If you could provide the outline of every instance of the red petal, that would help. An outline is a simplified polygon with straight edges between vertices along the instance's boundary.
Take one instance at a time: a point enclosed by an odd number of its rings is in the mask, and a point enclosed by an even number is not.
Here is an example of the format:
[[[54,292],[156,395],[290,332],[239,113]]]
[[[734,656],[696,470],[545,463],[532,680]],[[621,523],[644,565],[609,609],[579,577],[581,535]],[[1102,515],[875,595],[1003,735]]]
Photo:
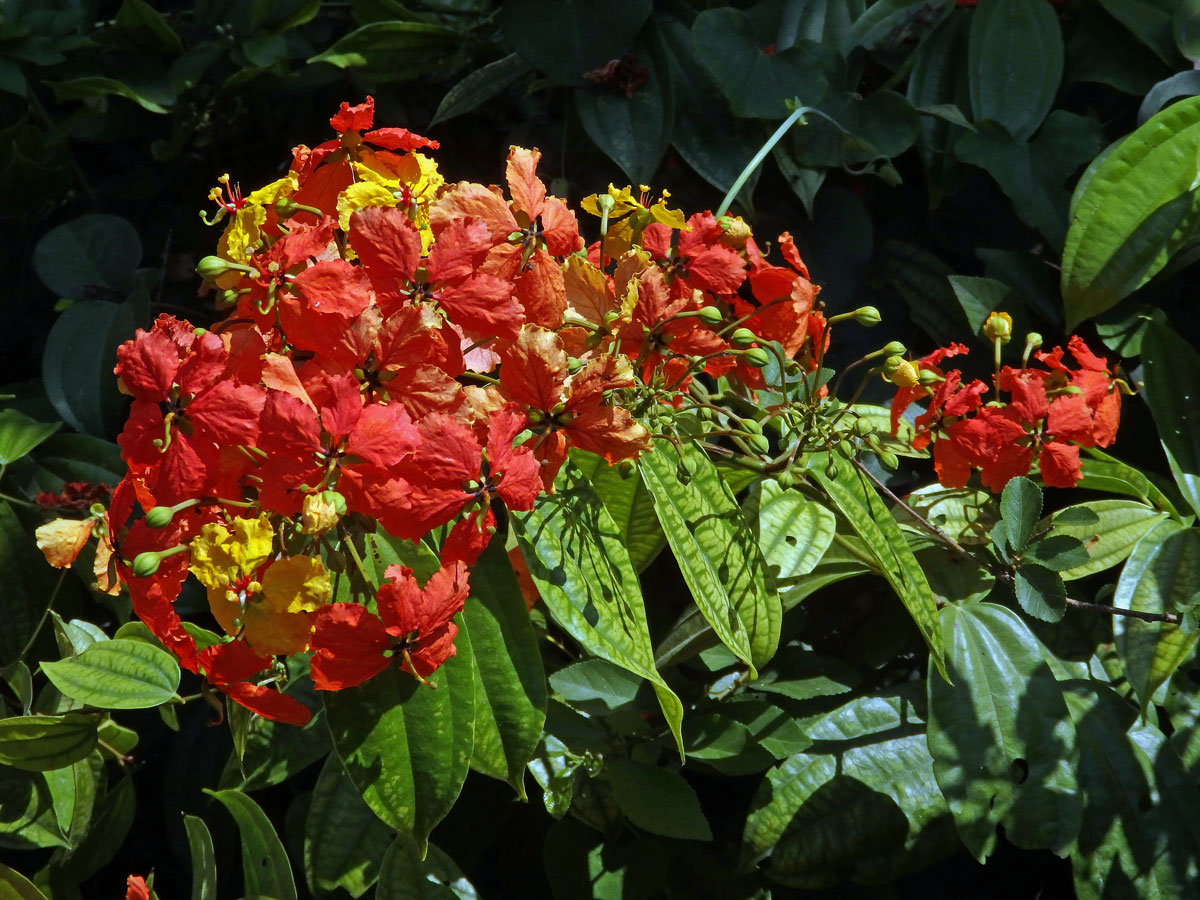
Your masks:
[[[382,653],[391,648],[391,642],[380,619],[358,603],[334,603],[322,608],[316,615],[312,645],[316,651],[311,658],[311,674],[315,687],[320,690],[337,690],[361,684],[386,669],[392,660]]]

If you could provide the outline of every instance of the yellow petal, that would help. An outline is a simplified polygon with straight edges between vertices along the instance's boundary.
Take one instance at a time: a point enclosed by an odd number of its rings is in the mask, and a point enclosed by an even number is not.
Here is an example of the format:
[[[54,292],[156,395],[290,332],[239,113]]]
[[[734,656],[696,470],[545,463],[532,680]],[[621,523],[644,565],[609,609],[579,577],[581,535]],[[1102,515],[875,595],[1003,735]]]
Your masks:
[[[43,553],[48,563],[57,568],[66,568],[73,564],[92,534],[93,520],[89,518],[82,520],[60,518],[38,527],[35,532],[38,547]]]
[[[264,606],[280,612],[295,613],[302,611],[313,612],[328,602],[331,590],[330,575],[319,560],[305,556],[296,556],[277,561],[268,567],[263,578]]]
[[[205,525],[191,543],[191,570],[204,585],[211,589],[222,588],[230,581],[252,575],[271,557],[273,546],[273,529],[265,513],[254,519],[237,518],[232,520],[233,531],[220,524],[212,523]]]

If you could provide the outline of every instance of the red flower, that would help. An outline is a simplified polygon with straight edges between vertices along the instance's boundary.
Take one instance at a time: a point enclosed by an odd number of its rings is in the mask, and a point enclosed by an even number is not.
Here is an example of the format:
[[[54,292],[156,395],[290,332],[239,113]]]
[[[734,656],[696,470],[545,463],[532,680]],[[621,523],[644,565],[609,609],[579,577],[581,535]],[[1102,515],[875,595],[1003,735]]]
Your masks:
[[[267,686],[253,683],[252,679],[273,664],[269,658],[261,657],[242,641],[236,640],[205,648],[197,655],[197,669],[212,685],[239,704],[264,718],[296,725],[304,725],[312,718],[311,710],[295,698]]]
[[[127,881],[127,887],[126,900],[151,900],[151,891],[145,880],[142,876],[129,875]]]

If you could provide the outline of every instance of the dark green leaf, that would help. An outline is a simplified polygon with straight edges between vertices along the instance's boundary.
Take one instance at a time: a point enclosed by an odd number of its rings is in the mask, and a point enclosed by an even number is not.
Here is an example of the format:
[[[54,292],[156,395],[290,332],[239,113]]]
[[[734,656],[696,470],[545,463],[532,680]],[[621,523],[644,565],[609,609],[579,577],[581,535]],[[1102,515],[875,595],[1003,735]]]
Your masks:
[[[0,847],[18,850],[27,850],[46,847],[67,847],[68,843],[57,821],[49,789],[42,773],[23,771],[10,766],[0,767]]]
[[[205,792],[221,803],[228,811],[237,825],[241,844],[244,882],[244,890],[250,894],[258,894],[280,900],[296,900],[297,894],[292,872],[285,848],[263,810],[247,795],[235,790],[211,791],[206,788]]]
[[[134,822],[136,811],[136,800],[132,777],[127,775],[105,794],[93,812],[92,823],[86,838],[72,853],[65,866],[71,877],[80,882],[85,881],[112,861],[118,854]]]
[[[1025,556],[1026,561],[1032,561],[1055,572],[1070,570],[1086,564],[1090,561],[1090,555],[1079,538],[1063,534],[1053,534],[1039,540],[1027,549]]]
[[[0,675],[9,686],[21,707],[23,714],[28,715],[33,702],[33,687],[32,676],[28,667],[23,660],[17,660],[0,669]]]
[[[1022,609],[1028,614],[1038,619],[1049,622],[1059,622],[1065,613],[1066,605],[1066,590],[1062,580],[1057,573],[1041,565],[1025,563],[1018,568],[1014,576],[1013,586],[1016,598]]]
[[[89,288],[102,287],[124,292],[132,288],[133,275],[142,258],[142,246],[136,230],[128,221],[120,217],[106,214],[88,214],[52,229],[38,243],[34,250],[33,263],[38,276],[50,290],[60,296],[80,300],[87,298]]]
[[[654,510],[653,500],[635,467],[624,468],[608,464],[601,456],[573,448],[569,457],[589,483],[620,530],[621,536],[635,570],[640,572],[655,559],[666,544],[666,538]]]
[[[163,14],[157,11],[145,0],[123,0],[115,20],[115,25],[123,42],[127,42],[136,50],[173,54],[181,54],[184,50],[183,42],[171,27]]]
[[[1008,305],[1012,293],[1007,285],[994,279],[959,275],[951,275],[949,281],[973,335],[979,336],[990,313]]]
[[[854,688],[860,680],[859,672],[851,666],[835,658],[797,649],[790,646],[780,653],[769,670],[759,679],[752,684],[754,690],[778,694],[798,700],[803,700],[846,693]]]
[[[1200,354],[1172,328],[1164,323],[1153,323],[1148,327],[1143,343],[1143,375],[1145,386],[1143,395],[1153,415],[1168,462],[1179,488],[1194,511],[1200,514],[1200,410],[1196,401],[1200,394]],[[1197,109],[1197,139],[1200,140],[1200,105]]]
[[[92,98],[108,96],[118,96],[132,101],[149,112],[166,115],[175,102],[174,92],[167,88],[152,89],[146,86],[136,87],[113,78],[98,76],[85,76],[65,81],[46,83],[54,93],[56,102],[60,103],[72,100],[87,100]]]
[[[358,687],[324,694],[328,725],[338,754],[350,778],[374,813],[390,826],[411,837],[424,849],[430,832],[452,807],[466,778],[474,736],[475,706],[475,664],[467,629],[461,624],[456,638],[457,654],[430,676],[437,690],[422,685],[395,665]]]
[[[331,748],[324,710],[309,679],[292,678],[283,692],[303,703],[312,711],[312,718],[302,726],[275,722],[261,717],[246,715],[231,710],[231,727],[236,721],[238,725],[235,735],[235,752],[222,776],[219,786],[236,788],[244,791],[254,791],[283,782],[326,756]]]
[[[641,678],[613,664],[601,659],[592,659],[572,664],[550,676],[550,685],[560,699],[598,715],[615,710],[633,700],[644,682]]]
[[[157,706],[167,701],[174,695],[179,683],[180,671],[176,658],[166,651],[142,641],[123,639],[98,642],[76,657],[53,662],[42,662],[42,670],[63,695],[91,706],[108,709],[139,709]]]
[[[72,712],[62,716],[39,715],[12,717],[0,720],[0,764],[28,771],[42,771],[64,767],[88,756],[96,746],[97,734],[97,720],[92,716]]]
[[[132,336],[137,320],[135,308],[129,303],[115,304],[99,301],[73,303],[58,319],[51,330],[42,359],[42,371],[46,392],[59,415],[73,428],[103,438],[119,431],[127,401],[118,391],[113,369],[118,345]]]
[[[926,35],[914,51],[914,62],[908,79],[907,98],[917,109],[949,104],[961,109],[968,109],[970,99],[967,72],[967,32],[970,21],[968,16],[950,15]],[[947,152],[958,133],[948,121],[923,115],[918,123],[918,149],[926,171],[931,179],[931,197],[935,202],[947,189],[945,185],[957,165],[953,155]]]
[[[997,824],[1003,824],[1009,840],[1023,848],[1048,848],[1060,854],[1070,847],[1079,828],[1074,730],[1061,693],[1036,638],[1013,611],[987,602],[961,607],[948,606],[939,612],[945,635],[950,682],[931,674],[928,678],[929,718],[927,738],[937,781],[951,808],[960,838],[974,857],[982,861],[995,848]]]
[[[1135,37],[1152,50],[1167,65],[1175,66],[1181,61],[1175,45],[1172,24],[1172,14],[1178,7],[1177,0],[1100,0],[1100,5],[1114,18],[1125,26]]]
[[[207,826],[203,820],[194,816],[184,815],[184,824],[187,835],[191,862],[192,876],[191,900],[217,900],[217,874],[215,854],[211,835]]]
[[[750,731],[746,724],[715,713],[691,718],[685,723],[684,734],[685,743],[689,757],[706,760],[713,759],[722,759],[738,755],[744,748],[750,739]]]
[[[579,0],[509,0],[500,9],[500,24],[506,38],[516,52],[560,85],[579,85],[586,73],[633,50],[636,36],[652,10],[651,0],[634,0],[616,5],[598,6]]]
[[[1192,96],[1200,94],[1200,72],[1192,70],[1178,73],[1157,83],[1146,95],[1138,111],[1137,120],[1139,124],[1143,123],[1160,110],[1169,102],[1181,96]]]
[[[474,888],[450,858],[436,846],[430,845],[423,861],[414,843],[403,835],[399,835],[383,857],[375,900],[478,900]]]
[[[676,838],[708,841],[712,839],[712,834],[694,790],[680,775],[662,767],[642,764],[620,757],[615,757],[606,761],[603,772],[611,786],[614,798],[623,813],[637,826],[653,833]]]
[[[31,882],[19,873],[5,865],[0,864],[0,896],[5,900],[47,900],[46,896]]]
[[[324,63],[343,69],[362,69],[385,81],[400,81],[409,80],[429,71],[436,59],[440,63],[460,41],[458,32],[440,25],[408,21],[384,21],[365,25],[340,38],[329,47],[306,60],[309,64]]]
[[[69,766],[43,772],[60,830],[72,849],[78,847],[87,835],[91,822],[97,791],[97,776],[92,767],[93,759],[85,758]]]
[[[1064,69],[1064,44],[1057,17],[1053,9],[1042,0],[981,0],[971,22],[968,57],[972,109],[976,121],[991,119],[1003,125],[1011,135],[1019,140],[1027,139],[1036,131],[1051,108]]]
[[[1036,528],[1041,515],[1042,503],[1042,491],[1031,479],[1019,476],[1009,480],[1002,493],[1000,504],[1001,515],[1007,526],[1008,550],[1014,554],[1019,554],[1025,549]]]
[[[340,888],[356,898],[362,896],[378,878],[382,859],[393,842],[393,832],[368,807],[348,777],[336,756],[329,756],[316,783],[306,820],[304,839],[305,871],[314,893],[332,892]]]
[[[531,73],[531,67],[518,55],[514,53],[487,64],[468,75],[447,92],[440,102],[429,127],[475,110],[513,84]]]

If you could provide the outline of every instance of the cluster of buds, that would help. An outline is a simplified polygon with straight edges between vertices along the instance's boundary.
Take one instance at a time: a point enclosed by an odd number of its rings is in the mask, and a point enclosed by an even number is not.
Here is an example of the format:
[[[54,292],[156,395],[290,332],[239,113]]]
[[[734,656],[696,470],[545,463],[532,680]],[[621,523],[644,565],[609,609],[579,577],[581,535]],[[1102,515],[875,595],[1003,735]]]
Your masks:
[[[129,469],[102,518],[103,556],[129,591],[135,612],[182,663],[235,701],[268,718],[303,723],[309,710],[279,689],[280,657],[310,652],[313,683],[325,691],[354,686],[395,665],[423,682],[454,652],[455,617],[468,594],[469,571],[496,531],[495,509],[530,510],[575,447],[597,454],[613,465],[650,449],[653,425],[685,402],[697,374],[721,377],[748,393],[761,386],[768,345],[799,369],[812,370],[825,346],[824,322],[807,271],[788,234],[779,238],[784,265],[769,263],[742,220],[699,213],[688,217],[627,188],[589,197],[582,206],[601,217],[600,239],[586,248],[575,215],[563,200],[550,196],[537,174],[539,152],[513,147],[507,158],[507,190],[464,182],[447,185],[428,154],[438,143],[400,128],[374,128],[371,98],[332,117],[335,140],[295,150],[288,175],[247,195],[222,176],[210,224],[225,223],[218,250],[197,268],[226,318],[207,330],[165,315],[120,348],[116,374],[134,404],[119,443]],[[390,566],[383,585],[372,584],[361,558],[364,535],[376,531],[436,548],[441,568],[423,583],[405,566]],[[201,649],[173,606],[189,573],[205,587],[211,612],[228,639]]]
[[[977,379],[965,384],[961,370],[941,368],[944,360],[968,353],[966,346],[954,342],[914,362],[897,356],[887,359],[882,374],[899,388],[891,408],[893,435],[910,403],[925,399],[929,406],[915,420],[914,449],[930,446],[940,484],[956,489],[965,486],[973,471],[978,471],[982,485],[999,493],[1011,478],[1027,474],[1036,459],[1043,482],[1048,486],[1073,487],[1082,478],[1079,448],[1107,447],[1115,438],[1119,420],[1122,390],[1128,389],[1102,358],[1092,353],[1079,336],[1070,337],[1067,346],[1076,366],[1066,365],[1062,347],[1041,352],[1042,337],[1034,332],[1027,337],[1020,369],[1000,364],[1000,348],[1012,338],[1012,321],[1005,313],[993,313],[984,325],[984,334],[995,346],[995,368],[992,387]],[[984,402],[990,389],[996,398]]]

